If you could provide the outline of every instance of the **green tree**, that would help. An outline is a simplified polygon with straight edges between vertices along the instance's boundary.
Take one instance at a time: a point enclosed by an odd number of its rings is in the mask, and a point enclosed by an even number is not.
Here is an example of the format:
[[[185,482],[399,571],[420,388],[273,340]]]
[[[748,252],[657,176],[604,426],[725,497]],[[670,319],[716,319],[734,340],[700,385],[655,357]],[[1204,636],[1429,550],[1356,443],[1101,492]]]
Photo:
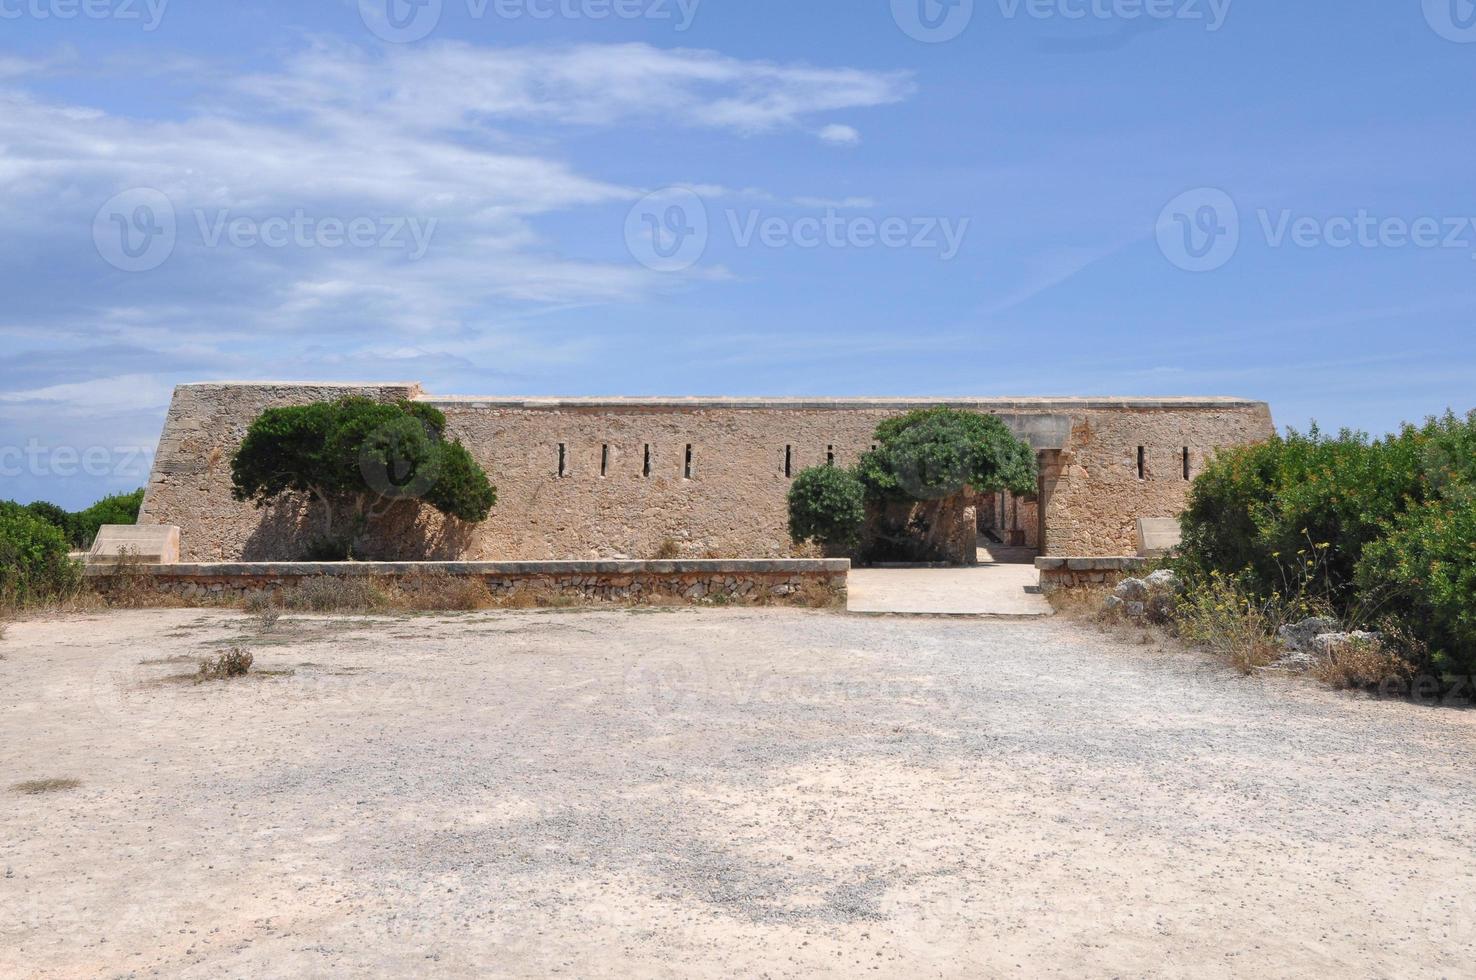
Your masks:
[[[1022,496],[1036,493],[1038,473],[1035,453],[1030,446],[1015,437],[997,416],[941,407],[916,411],[883,421],[874,432],[878,447],[864,455],[856,468],[870,498],[876,501],[941,500],[970,488],[982,492],[1006,491]]]
[[[348,557],[357,550],[372,518],[398,503],[423,503],[456,520],[473,523],[485,520],[496,502],[496,491],[482,469],[459,442],[445,440],[445,416],[433,407],[416,402],[381,403],[352,396],[341,400],[265,410],[252,424],[232,461],[233,496],[263,507],[287,494],[305,494],[321,504],[324,516],[324,541],[336,543]]]
[[[75,523],[75,515],[61,507],[55,504],[45,501],[35,501],[24,506],[27,511],[57,528],[70,538],[74,535],[71,533]]]
[[[797,475],[788,493],[789,525],[791,537],[797,544],[811,541],[835,548],[850,548],[858,542],[865,519],[865,491],[858,477],[851,471],[831,466],[807,468]]]

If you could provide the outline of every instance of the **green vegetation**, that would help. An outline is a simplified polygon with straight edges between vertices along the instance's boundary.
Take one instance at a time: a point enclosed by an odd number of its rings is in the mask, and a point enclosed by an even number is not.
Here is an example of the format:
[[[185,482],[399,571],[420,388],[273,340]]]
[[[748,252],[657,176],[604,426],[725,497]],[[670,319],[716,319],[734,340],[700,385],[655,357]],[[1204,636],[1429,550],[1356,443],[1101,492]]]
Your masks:
[[[265,410],[252,424],[232,462],[233,496],[263,507],[291,493],[309,496],[321,506],[324,517],[324,536],[308,548],[318,558],[350,558],[363,549],[371,520],[396,504],[427,504],[449,518],[472,523],[485,520],[496,501],[496,492],[485,473],[459,441],[445,440],[445,416],[430,406],[414,402],[380,403],[361,398],[347,398],[337,401]]]
[[[1253,601],[1327,610],[1348,625],[1382,629],[1404,638],[1402,652],[1414,668],[1448,674],[1476,672],[1476,412],[1463,418],[1450,414],[1377,441],[1349,431],[1330,438],[1316,429],[1221,453],[1195,482],[1183,521],[1184,543],[1176,568],[1193,589],[1204,589],[1216,574]]]
[[[864,454],[853,471],[826,466],[807,469],[798,475],[789,493],[790,534],[796,542],[814,541],[836,548],[854,548],[860,541],[869,506],[874,512],[889,504],[947,500],[970,490],[983,493],[1006,491],[1024,496],[1037,492],[1036,454],[995,416],[941,407],[919,410],[883,421],[875,431],[876,448]]]
[[[71,534],[74,545],[82,549],[90,548],[100,527],[104,525],[136,525],[145,490],[140,489],[131,493],[106,497],[84,510],[72,516]]]
[[[63,508],[45,501],[37,501],[23,506],[29,513],[61,531],[73,548],[84,550],[90,547],[101,525],[135,525],[145,492],[141,488],[130,493],[108,496],[81,512],[68,512]]]
[[[1037,492],[1037,465],[1034,451],[1014,436],[997,416],[940,407],[916,411],[881,422],[875,433],[877,448],[863,455],[856,469],[871,501],[941,500],[969,488],[982,493],[1006,491],[1023,496]]]
[[[849,470],[828,466],[808,468],[798,474],[788,494],[789,526],[792,539],[799,543],[814,542],[836,549],[850,548],[858,543],[866,516],[864,487],[857,475]]]
[[[80,582],[80,566],[69,558],[70,543],[62,530],[23,506],[9,502],[0,502],[0,609],[31,606],[67,597],[75,592]]]

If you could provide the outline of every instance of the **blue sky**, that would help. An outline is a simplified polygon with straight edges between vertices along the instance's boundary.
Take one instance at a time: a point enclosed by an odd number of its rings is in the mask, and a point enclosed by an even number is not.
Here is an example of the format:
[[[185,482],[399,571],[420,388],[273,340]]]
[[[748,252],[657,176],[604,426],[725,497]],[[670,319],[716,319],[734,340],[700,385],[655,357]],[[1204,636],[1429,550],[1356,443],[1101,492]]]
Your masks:
[[[1437,411],[1476,408],[1476,111],[1476,9],[1469,0],[973,0],[425,0],[296,0],[0,0],[0,277],[0,496],[75,505],[142,483],[173,384],[218,379],[417,380],[441,394],[1237,395],[1269,400],[1279,424],[1384,429]]]

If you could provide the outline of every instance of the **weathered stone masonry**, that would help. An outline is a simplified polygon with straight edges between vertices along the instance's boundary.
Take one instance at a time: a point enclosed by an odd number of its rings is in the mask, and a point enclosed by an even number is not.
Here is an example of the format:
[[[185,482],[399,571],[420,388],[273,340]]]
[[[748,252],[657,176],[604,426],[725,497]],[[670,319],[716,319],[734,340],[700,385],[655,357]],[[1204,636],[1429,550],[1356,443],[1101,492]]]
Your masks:
[[[1266,404],[1233,399],[536,399],[431,397],[415,385],[263,384],[189,384],[175,390],[139,522],[180,525],[183,561],[266,561],[299,558],[301,543],[316,525],[301,503],[259,510],[231,499],[229,461],[250,423],[262,409],[356,394],[379,399],[412,398],[445,411],[449,429],[480,461],[498,487],[499,502],[488,522],[471,529],[444,528],[435,513],[423,514],[415,532],[395,535],[386,558],[525,561],[653,558],[669,542],[686,558],[759,558],[787,556],[786,496],[793,474],[829,459],[846,466],[871,446],[878,421],[920,407],[942,405],[997,414],[1040,453],[1042,476],[1037,534],[1047,555],[1132,555],[1137,518],[1177,516],[1192,476],[1218,448],[1268,439],[1273,425]]]

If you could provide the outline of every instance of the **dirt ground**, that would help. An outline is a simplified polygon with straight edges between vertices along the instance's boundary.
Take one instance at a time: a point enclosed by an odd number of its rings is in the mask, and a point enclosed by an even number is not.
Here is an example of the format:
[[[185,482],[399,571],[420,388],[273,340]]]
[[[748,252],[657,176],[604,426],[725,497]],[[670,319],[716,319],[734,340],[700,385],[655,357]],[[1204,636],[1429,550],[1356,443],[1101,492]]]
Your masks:
[[[374,619],[284,618],[273,629],[241,613],[165,609],[13,623],[0,653],[0,976],[700,976],[897,975],[1468,976],[1476,946],[1476,714],[1333,693],[1293,679],[1246,679],[1202,657],[1124,643],[1071,623],[858,618],[828,612],[717,610],[489,613]],[[254,651],[257,675],[197,685],[186,678],[200,658],[237,644]]]

